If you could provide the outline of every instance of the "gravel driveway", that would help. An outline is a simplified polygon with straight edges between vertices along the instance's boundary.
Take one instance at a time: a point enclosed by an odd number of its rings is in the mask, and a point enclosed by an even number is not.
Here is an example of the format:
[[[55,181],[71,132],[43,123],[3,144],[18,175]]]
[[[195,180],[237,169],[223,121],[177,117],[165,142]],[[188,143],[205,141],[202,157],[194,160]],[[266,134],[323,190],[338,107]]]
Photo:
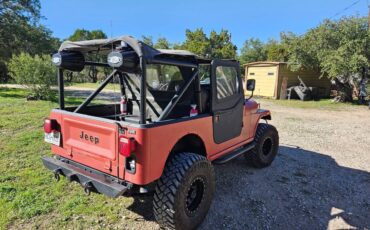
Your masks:
[[[215,167],[217,178],[217,186],[215,198],[210,211],[201,228],[206,229],[217,227],[223,229],[346,229],[351,228],[370,229],[370,112],[366,107],[360,108],[347,107],[352,111],[341,110],[335,111],[308,109],[301,109],[278,106],[268,101],[262,101],[262,107],[271,109],[273,113],[273,119],[271,123],[276,126],[279,131],[281,145],[276,159],[270,167],[263,169],[255,169],[246,165],[242,157],[224,165]]]

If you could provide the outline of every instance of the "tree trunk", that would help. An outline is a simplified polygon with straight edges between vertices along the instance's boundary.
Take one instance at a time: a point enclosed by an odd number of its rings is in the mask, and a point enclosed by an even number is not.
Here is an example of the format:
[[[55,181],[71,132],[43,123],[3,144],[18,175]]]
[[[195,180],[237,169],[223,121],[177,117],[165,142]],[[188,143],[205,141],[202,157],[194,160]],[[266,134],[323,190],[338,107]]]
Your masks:
[[[5,64],[2,62],[0,62],[0,82],[2,83],[6,83],[10,80],[10,76],[8,75],[8,71]]]
[[[68,72],[66,75],[66,81],[71,83],[73,80],[74,75],[73,72]]]
[[[337,87],[337,90],[338,94],[334,99],[334,101],[339,102],[353,102],[353,95],[352,97],[353,91],[353,86],[348,82],[350,81],[342,82],[336,78],[335,79],[335,83]]]
[[[89,69],[88,75],[92,82],[95,83],[97,82],[97,74],[98,72],[95,66],[91,66],[90,71]]]

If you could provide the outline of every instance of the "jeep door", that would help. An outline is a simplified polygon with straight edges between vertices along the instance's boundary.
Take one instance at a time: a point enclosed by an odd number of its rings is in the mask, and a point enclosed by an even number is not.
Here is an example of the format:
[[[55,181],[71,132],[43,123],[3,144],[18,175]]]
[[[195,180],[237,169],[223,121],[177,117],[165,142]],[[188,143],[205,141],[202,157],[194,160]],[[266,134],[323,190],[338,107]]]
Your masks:
[[[240,77],[240,72],[239,63],[236,61],[212,60],[212,67],[211,81],[212,89],[212,101],[211,106],[213,118],[213,136],[215,143],[219,144],[225,142],[241,135],[243,124],[243,104],[244,98],[241,78]]]

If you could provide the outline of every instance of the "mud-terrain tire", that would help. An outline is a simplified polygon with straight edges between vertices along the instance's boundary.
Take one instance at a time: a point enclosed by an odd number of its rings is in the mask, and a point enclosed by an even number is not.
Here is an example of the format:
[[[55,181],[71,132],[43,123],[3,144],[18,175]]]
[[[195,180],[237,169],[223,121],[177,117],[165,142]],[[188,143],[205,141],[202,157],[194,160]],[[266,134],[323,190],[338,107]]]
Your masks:
[[[168,229],[194,229],[201,224],[208,212],[212,201],[215,189],[215,176],[212,164],[203,156],[192,153],[180,153],[173,156],[166,165],[163,174],[157,183],[153,201],[154,216],[161,228]]]
[[[267,124],[263,123],[259,123],[256,132],[254,140],[255,147],[251,151],[244,154],[245,158],[254,166],[258,168],[261,168],[269,166],[272,163],[278,152],[279,144],[279,139],[278,132],[274,126]]]

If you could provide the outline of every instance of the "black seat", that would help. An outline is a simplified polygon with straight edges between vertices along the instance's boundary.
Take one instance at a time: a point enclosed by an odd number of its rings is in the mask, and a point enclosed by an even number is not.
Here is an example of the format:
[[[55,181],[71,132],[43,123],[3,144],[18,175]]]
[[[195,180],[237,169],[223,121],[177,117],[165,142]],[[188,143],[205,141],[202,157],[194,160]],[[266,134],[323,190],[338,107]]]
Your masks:
[[[201,85],[201,101],[200,110],[204,113],[208,113],[210,110],[210,86],[208,85]]]

